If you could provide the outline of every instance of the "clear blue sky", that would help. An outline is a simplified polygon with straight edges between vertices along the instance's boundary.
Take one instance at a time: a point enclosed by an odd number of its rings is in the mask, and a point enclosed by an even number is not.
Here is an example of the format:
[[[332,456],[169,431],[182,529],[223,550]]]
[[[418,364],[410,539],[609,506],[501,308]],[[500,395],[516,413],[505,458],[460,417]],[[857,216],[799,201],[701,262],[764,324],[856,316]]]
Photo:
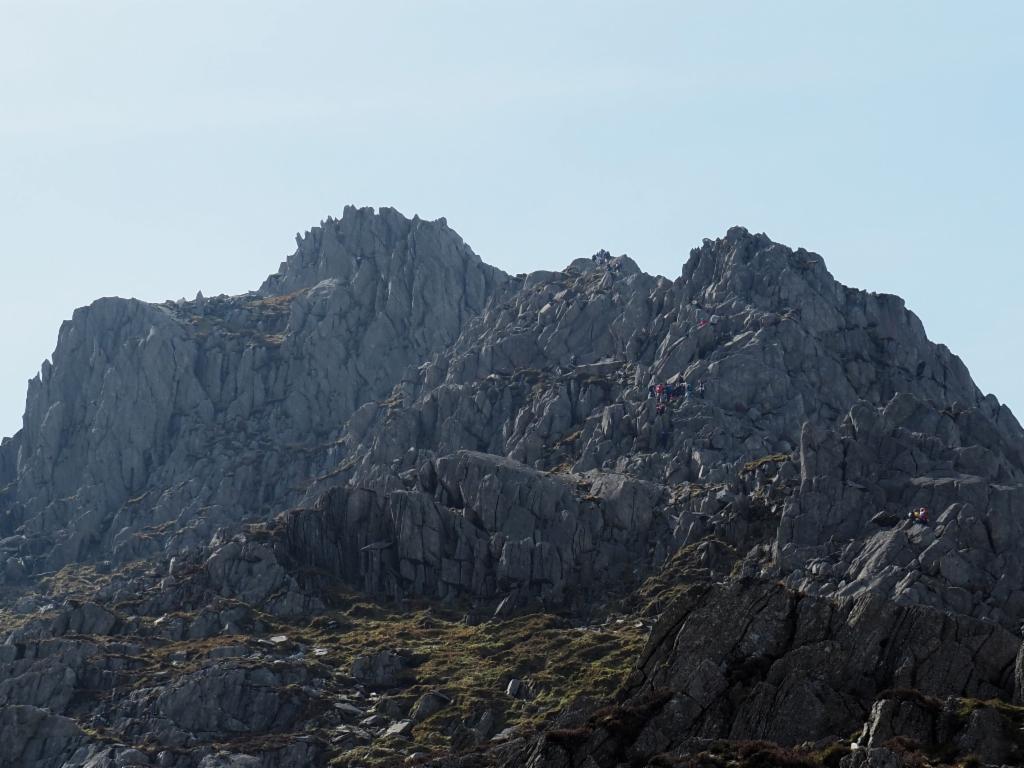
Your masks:
[[[293,249],[293,235],[349,204],[395,206],[408,215],[445,216],[484,259],[511,272],[559,266],[602,247],[632,255],[647,271],[676,277],[690,248],[736,224],[821,253],[838,279],[865,289],[898,293],[921,316],[932,339],[946,343],[966,361],[980,386],[1024,414],[1024,248],[1021,236],[1024,165],[1024,2],[508,2],[215,2],[0,0],[0,258],[4,290],[0,313],[0,435],[19,427],[27,381],[53,349],[60,321],[98,296],[119,295],[154,300],[252,289]]]

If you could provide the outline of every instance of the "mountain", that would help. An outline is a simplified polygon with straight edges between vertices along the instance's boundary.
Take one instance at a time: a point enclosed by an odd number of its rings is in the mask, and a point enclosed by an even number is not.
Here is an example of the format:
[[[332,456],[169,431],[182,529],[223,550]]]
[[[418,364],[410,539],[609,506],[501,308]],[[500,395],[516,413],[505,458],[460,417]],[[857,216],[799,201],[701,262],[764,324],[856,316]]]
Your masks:
[[[349,209],[340,220],[329,219],[299,239],[297,252],[256,293],[153,305],[133,300],[104,299],[78,311],[61,329],[53,359],[30,384],[23,429],[6,450],[5,457],[17,456],[17,472],[6,471],[5,482],[15,481],[3,533],[11,535],[19,526],[29,541],[27,572],[54,570],[72,562],[106,557],[118,563],[206,543],[218,527],[245,518],[260,518],[286,507],[322,466],[330,466],[332,446],[348,416],[365,401],[386,396],[408,370],[452,343],[469,317],[477,313],[507,278],[481,262],[444,222],[409,221],[392,210]]]
[[[1024,431],[1007,408],[979,391],[959,357],[932,341],[900,298],[849,289],[833,279],[820,256],[738,228],[693,250],[676,280],[647,275],[627,256],[578,258],[562,269],[510,276],[483,263],[446,223],[351,207],[297,239],[297,249],[256,292],[159,304],[103,298],[64,323],[51,361],[30,384],[23,430],[0,445],[0,629],[0,765],[82,767],[144,765],[186,767],[422,764],[440,766],[794,765],[884,766],[1024,761],[1024,656],[1018,631],[1024,619]]]

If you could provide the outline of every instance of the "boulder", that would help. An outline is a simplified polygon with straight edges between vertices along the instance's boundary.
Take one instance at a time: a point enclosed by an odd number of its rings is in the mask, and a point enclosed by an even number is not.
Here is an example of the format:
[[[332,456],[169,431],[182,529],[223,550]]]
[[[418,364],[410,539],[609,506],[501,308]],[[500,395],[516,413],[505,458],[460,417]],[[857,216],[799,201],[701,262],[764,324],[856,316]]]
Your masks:
[[[358,681],[368,685],[383,687],[388,687],[396,685],[402,677],[407,668],[406,662],[401,655],[393,651],[383,651],[375,654],[360,656],[353,661],[350,670],[350,675]]]

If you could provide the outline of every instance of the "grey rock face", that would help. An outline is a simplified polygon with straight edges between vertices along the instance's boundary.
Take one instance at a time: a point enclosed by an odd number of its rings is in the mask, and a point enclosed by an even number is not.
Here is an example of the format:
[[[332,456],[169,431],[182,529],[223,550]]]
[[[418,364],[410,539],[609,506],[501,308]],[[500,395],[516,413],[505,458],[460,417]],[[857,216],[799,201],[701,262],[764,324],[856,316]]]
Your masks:
[[[312,712],[325,710],[325,668],[307,667],[289,646],[265,652],[222,646],[202,659],[187,651],[169,654],[169,669],[179,668],[173,678],[165,670],[149,677],[145,655],[154,645],[161,624],[118,620],[108,635],[85,639],[69,628],[84,606],[66,608],[56,619],[31,619],[22,629],[11,633],[0,647],[0,712],[0,729],[13,729],[17,733],[0,744],[0,765],[64,765],[76,768],[101,766],[152,765],[194,768],[208,758],[234,761],[229,764],[289,767],[316,763],[323,755],[320,741],[289,738],[267,743],[254,754],[214,754],[206,746],[213,741],[264,738],[302,730]],[[109,746],[110,734],[117,734],[117,742],[137,745],[139,749]],[[173,648],[173,642],[154,647]]]
[[[298,250],[257,293],[161,305],[107,298],[79,311],[62,328],[53,359],[30,384],[24,431],[0,451],[0,486],[16,482],[5,512],[16,507],[35,554],[28,569],[47,570],[103,551],[123,560],[205,543],[218,526],[261,511],[281,509],[329,451],[331,440],[358,405],[390,392],[407,370],[454,341],[464,324],[506,280],[502,273],[483,264],[444,222],[409,221],[393,211],[348,208],[340,220],[330,219],[299,240]],[[170,536],[158,533],[171,521],[177,529]],[[11,473],[15,448],[18,468]]]
[[[663,487],[613,474],[594,479],[550,475],[493,455],[464,451],[429,464],[430,492],[419,488],[380,492],[358,487],[336,489],[326,494],[313,509],[290,513],[280,521],[281,556],[330,571],[370,593],[393,596],[425,595],[443,598],[464,595],[487,598],[510,594],[535,594],[559,604],[573,599],[586,599],[585,589],[593,583],[631,580],[639,567],[650,569],[655,538],[669,536],[669,520],[652,512],[666,492]]]
[[[998,707],[979,702],[964,703],[956,699],[938,700],[902,691],[899,698],[886,698],[876,701],[859,741],[869,748],[880,748],[898,739],[908,740],[925,748],[933,750],[955,746],[960,753],[974,756],[983,763],[997,765],[1018,763],[1021,757],[1015,736],[1019,726]]]
[[[361,682],[374,686],[388,687],[397,684],[408,665],[400,654],[389,651],[359,657],[353,662],[350,672],[351,676]]]
[[[328,479],[313,485],[304,502],[315,512],[294,514],[287,523],[288,557],[313,561],[371,592],[390,595],[415,594],[492,596],[523,591],[558,602],[589,581],[605,564],[628,563],[642,576],[677,546],[713,533],[741,552],[762,541],[766,521],[751,521],[751,502],[783,520],[777,525],[775,567],[794,587],[843,597],[871,587],[890,592],[901,602],[926,604],[1012,625],[1024,615],[1016,592],[1024,582],[1004,549],[1020,540],[1013,527],[1024,474],[1024,432],[1006,409],[977,391],[958,358],[927,340],[918,320],[895,298],[848,290],[831,279],[818,256],[788,249],[739,229],[694,251],[681,279],[673,284],[634,272],[622,277],[595,269],[576,269],[521,277],[520,287],[473,318],[451,349],[420,368],[416,379],[396,389],[393,406],[366,405],[354,414],[338,445],[347,458]],[[479,494],[474,478],[446,477],[479,451],[526,465],[592,483],[597,497],[615,475],[625,477],[622,504],[603,503],[599,525],[580,526],[589,517],[587,504],[553,502],[565,524],[512,507],[512,514],[480,514],[494,502]],[[944,541],[919,561],[930,535],[900,525],[914,506],[929,506],[935,519],[955,504],[956,528],[933,528]],[[674,505],[675,532],[668,537],[656,512],[680,483],[720,489]],[[501,499],[529,496],[531,487],[556,500],[565,492],[546,478],[523,476],[497,494]],[[970,562],[962,556],[961,519],[980,541],[986,525],[1003,527]],[[690,386],[689,392],[661,405],[646,394],[648,386],[660,381]],[[626,556],[586,557],[610,544]],[[494,468],[485,487],[507,474]],[[534,538],[524,550],[522,532]]]
[[[663,612],[615,709],[606,708],[569,735],[556,731],[517,743],[499,764],[550,768],[579,765],[616,766],[624,760],[642,764],[654,755],[686,755],[722,740],[745,744],[773,742],[785,746],[838,741],[864,723],[858,746],[843,762],[843,766],[907,765],[900,753],[913,749],[982,755],[987,764],[1019,760],[1015,715],[985,700],[1006,699],[1014,683],[1008,674],[1020,639],[988,622],[944,614],[930,608],[896,606],[870,590],[844,607],[763,581],[739,582],[693,587]]]
[[[536,516],[459,518],[457,497],[437,485],[438,468],[470,451],[492,453],[540,470],[612,471],[636,481],[665,485],[728,482],[744,462],[792,450],[854,409],[879,409],[903,441],[910,428],[945,429],[949,450],[929,472],[938,481],[945,466],[1014,489],[1022,477],[1021,428],[1005,408],[979,394],[957,357],[927,341],[919,322],[896,298],[853,291],[835,283],[815,254],[790,250],[738,228],[692,252],[679,281],[656,280],[632,268],[616,271],[584,266],[509,279],[482,264],[445,224],[406,220],[393,211],[346,210],[345,216],[313,230],[258,294],[161,306],[104,299],[64,327],[55,360],[31,387],[17,475],[5,514],[25,537],[5,558],[9,579],[106,551],[121,560],[205,545],[220,525],[290,504],[307,481],[320,476],[305,493],[305,506],[332,509],[331,515],[385,518],[400,506],[406,534],[375,528],[375,540],[320,542],[312,559],[377,593],[488,595],[523,589],[555,598],[575,585],[578,554],[606,542],[565,542],[577,524],[554,525],[549,539],[521,546]],[[787,538],[803,507],[791,505],[777,542],[784,570],[807,564],[818,535],[847,535],[867,522],[849,499],[831,514],[844,516],[844,527],[817,526],[807,547]],[[648,518],[665,491],[653,487],[624,522],[632,541],[610,536],[643,570],[672,550],[669,543],[648,554]],[[939,571],[969,593],[988,583],[972,577],[959,557],[949,555]],[[662,408],[644,394],[658,380],[689,386],[692,393]],[[1003,581],[1013,609],[969,606],[1012,622],[1018,613],[1015,575]],[[945,605],[919,587],[899,594]],[[900,513],[910,492],[881,499]],[[925,482],[917,471],[880,482]],[[937,416],[925,418],[902,404],[913,401]],[[444,548],[422,529],[448,533]],[[597,554],[613,568],[625,558]],[[230,582],[226,591],[253,599]],[[804,497],[811,509],[823,496]],[[331,487],[348,486],[319,501]]]
[[[5,437],[0,440],[0,489],[13,482],[17,476],[17,467],[18,451],[20,447],[20,433],[14,437]]]
[[[3,759],[9,765],[17,765],[26,768],[48,768],[60,764],[69,757],[84,737],[76,723],[67,718],[52,715],[43,709],[21,705],[0,706],[0,742],[3,746]]]
[[[609,282],[594,273],[527,276],[519,292],[475,318],[449,353],[423,370],[419,398],[397,412],[376,413],[388,421],[381,434],[355,435],[369,452],[358,454],[366,466],[399,460],[410,444],[445,453],[457,448],[479,449],[482,436],[489,450],[534,465],[545,447],[583,427],[570,456],[581,470],[634,453],[714,451],[715,463],[776,452],[784,441],[795,447],[804,421],[829,425],[860,400],[883,404],[899,391],[942,402],[975,405],[981,399],[961,363],[946,350],[928,343],[918,321],[896,298],[854,292],[833,281],[818,258],[813,268],[806,266],[811,256],[732,229],[728,237],[693,252],[681,279],[673,283],[636,274]],[[640,409],[648,383],[673,379],[710,384],[703,402],[682,403],[665,422],[669,446],[658,446],[662,424]],[[573,355],[578,357],[577,378],[546,380],[542,373],[565,366]],[[687,433],[698,433],[712,423],[719,435],[703,445]],[[520,383],[547,385],[527,401],[518,394]],[[910,374],[924,360],[941,378]],[[847,364],[854,356],[865,359],[862,367]]]
[[[1016,449],[1012,443],[991,450],[980,447],[983,439],[970,431],[983,421],[975,411],[937,408],[910,395],[900,395],[880,409],[856,405],[837,430],[822,432],[806,427],[801,442],[801,489],[785,503],[775,543],[780,570],[794,587],[843,599],[869,589],[891,594],[897,602],[926,605],[992,620],[1014,629],[1024,617],[1024,576],[1018,560],[1024,529],[1024,491]],[[930,511],[927,524],[906,519],[909,512],[922,506]],[[879,514],[888,518],[885,527],[878,526]]]
[[[530,696],[529,688],[525,682],[519,679],[514,678],[509,681],[505,691],[507,696],[518,699],[528,699]]]
[[[682,599],[662,617],[639,661],[632,683],[638,693],[663,689],[679,692],[670,710],[673,728],[718,738],[761,739],[790,744],[850,733],[865,717],[862,701],[887,689],[913,688],[927,695],[984,699],[1009,697],[1013,685],[1006,673],[1016,656],[1020,640],[994,624],[950,616],[925,608],[895,606],[869,590],[843,608],[766,583],[713,589]]]
[[[415,722],[419,722],[425,720],[451,704],[451,698],[442,693],[435,691],[431,691],[420,697],[415,703],[410,711],[410,718]]]

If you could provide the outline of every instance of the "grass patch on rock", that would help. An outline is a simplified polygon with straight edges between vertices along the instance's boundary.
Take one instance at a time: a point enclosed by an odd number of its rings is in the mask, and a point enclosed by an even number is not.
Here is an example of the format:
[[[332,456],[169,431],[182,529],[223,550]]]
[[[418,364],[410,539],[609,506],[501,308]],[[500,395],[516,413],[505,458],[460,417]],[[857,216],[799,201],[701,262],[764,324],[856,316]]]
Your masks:
[[[497,729],[513,726],[534,730],[581,697],[609,698],[621,685],[646,638],[646,629],[632,620],[611,621],[599,626],[578,627],[558,615],[537,613],[472,625],[463,621],[464,611],[442,609],[422,603],[390,607],[354,597],[349,605],[320,616],[304,628],[279,624],[274,629],[298,643],[327,650],[316,662],[329,665],[338,678],[347,682],[353,660],[360,656],[396,649],[413,662],[399,685],[380,691],[405,712],[424,693],[436,690],[451,698],[451,703],[415,726],[412,738],[418,746],[431,751],[449,748],[455,732],[476,723],[485,711],[490,711]],[[349,756],[369,763],[395,756],[377,742],[372,747],[355,749]],[[505,693],[511,679],[523,680],[531,693],[526,699],[514,698]]]

